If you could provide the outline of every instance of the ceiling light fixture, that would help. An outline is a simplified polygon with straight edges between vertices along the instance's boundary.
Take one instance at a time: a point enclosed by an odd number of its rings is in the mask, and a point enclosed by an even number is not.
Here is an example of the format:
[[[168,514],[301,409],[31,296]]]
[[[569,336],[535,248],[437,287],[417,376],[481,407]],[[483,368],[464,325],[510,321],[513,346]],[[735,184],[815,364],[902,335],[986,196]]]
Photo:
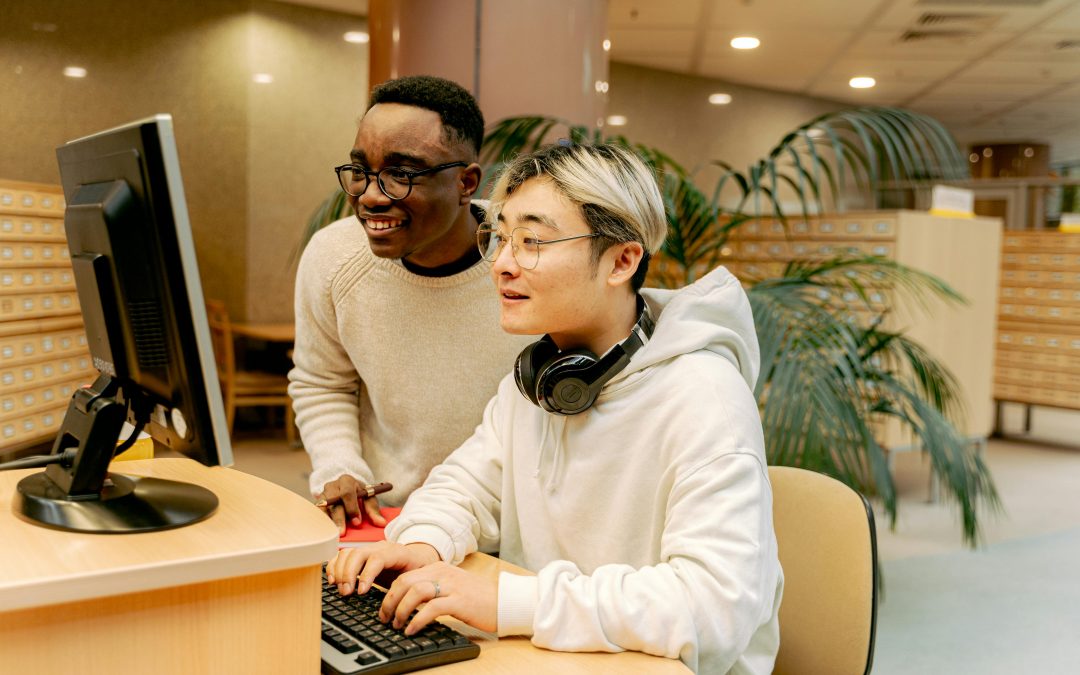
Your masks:
[[[715,105],[726,105],[731,103],[733,99],[731,95],[726,93],[714,93],[709,95],[708,100],[709,103]]]
[[[859,77],[854,77],[849,80],[849,86],[858,89],[865,89],[874,87],[876,85],[876,81],[873,77],[863,76],[857,76]]]
[[[628,121],[626,117],[622,115],[611,115],[607,117],[607,124],[611,126],[622,126],[626,125]]]
[[[750,49],[754,49],[760,46],[760,41],[758,38],[750,36],[740,36],[732,39],[730,42],[732,48],[745,50]]]
[[[82,78],[87,75],[87,71],[85,68],[76,66],[68,66],[63,69],[63,75],[72,78]]]
[[[272,75],[267,73],[257,73],[253,75],[253,82],[261,84],[267,84],[272,83],[274,79]]]
[[[611,42],[609,39],[605,39],[602,43],[602,47],[605,52],[610,51],[611,46]]]
[[[370,37],[367,32],[357,31],[349,31],[344,34],[344,41],[355,44],[365,44],[370,41]]]

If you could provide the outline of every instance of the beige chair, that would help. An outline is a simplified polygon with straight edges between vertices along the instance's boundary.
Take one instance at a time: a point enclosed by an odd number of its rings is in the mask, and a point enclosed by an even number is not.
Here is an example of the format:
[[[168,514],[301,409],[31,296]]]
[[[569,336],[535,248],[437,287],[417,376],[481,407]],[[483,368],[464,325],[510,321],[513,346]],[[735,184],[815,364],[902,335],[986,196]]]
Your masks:
[[[236,408],[243,406],[283,406],[285,411],[285,431],[287,440],[292,444],[296,442],[296,429],[291,400],[287,392],[288,381],[285,375],[237,369],[234,338],[228,312],[224,303],[218,300],[206,299],[206,308],[221,387],[229,432],[231,437]]]
[[[839,481],[811,471],[788,467],[768,467],[773,493],[773,519],[785,581],[780,613],[780,647],[774,671],[777,675],[861,675],[871,672],[876,624],[877,596],[877,555],[873,513],[864,497]]]

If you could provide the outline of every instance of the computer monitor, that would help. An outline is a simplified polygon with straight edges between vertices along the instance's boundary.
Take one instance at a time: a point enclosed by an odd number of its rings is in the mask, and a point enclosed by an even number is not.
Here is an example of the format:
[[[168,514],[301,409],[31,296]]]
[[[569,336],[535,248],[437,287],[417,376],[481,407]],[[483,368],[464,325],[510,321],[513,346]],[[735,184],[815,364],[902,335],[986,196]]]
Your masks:
[[[97,380],[74,393],[48,460],[64,459],[19,482],[14,512],[31,522],[50,527],[89,532],[143,532],[183,526],[210,516],[217,509],[218,498],[206,488],[182,482],[109,473],[109,464],[117,450],[124,421],[149,433],[157,447],[164,446],[208,465],[231,465],[232,457],[170,115],[160,115],[70,142],[56,150],[67,206],[65,222],[74,275],[93,364],[99,372]]]

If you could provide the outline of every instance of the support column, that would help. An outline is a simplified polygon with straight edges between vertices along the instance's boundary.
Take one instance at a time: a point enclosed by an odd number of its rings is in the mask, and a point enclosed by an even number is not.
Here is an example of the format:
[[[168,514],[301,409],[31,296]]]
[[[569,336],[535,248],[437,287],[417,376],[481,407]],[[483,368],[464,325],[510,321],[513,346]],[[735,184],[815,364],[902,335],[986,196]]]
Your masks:
[[[435,75],[456,81],[476,95],[488,124],[513,115],[541,114],[561,117],[578,124],[595,125],[604,117],[607,96],[608,52],[602,47],[606,38],[607,0],[371,0],[369,8],[370,58],[370,86],[405,75]]]

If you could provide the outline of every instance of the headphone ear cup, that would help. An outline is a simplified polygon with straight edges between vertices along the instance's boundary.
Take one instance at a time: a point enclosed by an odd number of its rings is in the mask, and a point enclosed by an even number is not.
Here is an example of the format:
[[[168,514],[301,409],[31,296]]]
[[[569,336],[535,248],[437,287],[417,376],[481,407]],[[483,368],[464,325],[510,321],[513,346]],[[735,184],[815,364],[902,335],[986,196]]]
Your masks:
[[[535,389],[538,405],[549,412],[567,415],[579,413],[591,406],[596,397],[597,392],[592,391],[592,383],[584,376],[600,359],[588,349],[574,349],[559,353],[544,364],[536,376]]]
[[[557,347],[546,335],[544,338],[525,347],[519,355],[515,364],[515,380],[520,392],[535,405],[540,405],[537,386],[536,375],[558,351]]]

